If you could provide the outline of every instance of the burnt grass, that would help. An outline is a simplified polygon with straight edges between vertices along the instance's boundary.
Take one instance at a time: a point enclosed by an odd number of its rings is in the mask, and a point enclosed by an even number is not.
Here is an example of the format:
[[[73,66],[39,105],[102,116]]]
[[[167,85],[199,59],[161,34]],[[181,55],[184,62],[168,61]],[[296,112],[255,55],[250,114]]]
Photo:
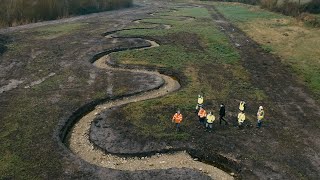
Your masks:
[[[142,18],[148,13],[164,7],[150,6],[130,10],[130,13],[124,14],[117,12],[96,18],[81,20],[85,23],[80,27],[57,37],[51,37],[49,32],[48,37],[40,36],[36,29],[7,33],[4,38],[0,36],[0,46],[3,50],[0,56],[1,78],[0,87],[8,84],[11,79],[23,80],[22,84],[13,90],[0,94],[0,110],[2,127],[0,125],[0,179],[167,179],[208,179],[209,177],[196,170],[174,168],[166,170],[138,171],[133,172],[108,169],[89,164],[71,153],[61,141],[60,135],[64,138],[60,130],[71,120],[76,121],[85,111],[89,111],[96,103],[136,93],[157,87],[153,77],[135,73],[111,72],[95,68],[89,61],[109,50],[116,48],[123,49],[134,46],[143,46],[141,39],[121,39],[115,44],[100,36],[108,29],[116,29],[113,25],[130,23],[133,19]],[[186,121],[182,127],[182,132],[190,135],[177,140],[168,138],[164,141],[153,137],[141,136],[132,124],[122,107],[111,109],[100,115],[92,124],[90,138],[99,148],[108,148],[113,153],[134,154],[140,156],[150,155],[157,151],[165,151],[164,146],[172,146],[171,151],[185,149],[193,156],[228,171],[236,172],[238,178],[249,179],[317,179],[320,175],[318,155],[320,151],[319,138],[319,106],[312,98],[312,94],[295,79],[289,68],[282,65],[280,59],[264,51],[237,28],[229,23],[219,24],[232,43],[241,44],[238,50],[242,58],[240,63],[245,67],[245,71],[250,74],[250,81],[254,86],[264,90],[268,97],[263,102],[258,101],[246,93],[254,88],[246,84],[240,79],[233,79],[231,66],[213,63],[199,65],[195,62],[194,66],[202,69],[197,75],[200,82],[210,84],[211,88],[219,92],[227,86],[233,87],[225,96],[206,99],[206,106],[215,108],[223,101],[227,106],[227,119],[230,125],[226,126],[215,123],[214,127],[215,131],[211,134],[204,132],[204,128],[198,126],[197,118],[192,109],[183,111]],[[151,37],[163,44],[181,44],[190,51],[202,51],[203,47],[197,36],[189,33],[183,33],[165,37]],[[252,114],[251,120],[242,131],[235,128],[238,101],[240,97],[248,102],[248,114]],[[134,65],[120,65],[114,60],[113,66],[132,68],[143,68],[159,71],[177,78],[182,85],[182,90],[190,83],[183,72],[171,69]],[[267,118],[260,131],[254,127],[256,109],[261,103],[265,106]],[[152,108],[159,113],[168,114],[168,121],[177,107],[160,105]],[[23,87],[45,76],[54,71],[56,75],[40,84],[27,89]],[[213,20],[226,20],[209,6]],[[108,139],[105,129],[120,134],[114,139]],[[151,124],[156,121],[150,112],[144,120]],[[112,83],[114,92],[110,95],[105,91]],[[130,148],[125,148],[118,142],[125,141]],[[7,36],[11,38],[10,48],[6,48],[8,40]],[[174,127],[165,129],[165,132],[172,132]],[[107,78],[112,75],[112,82]],[[70,119],[73,114],[76,118]],[[119,19],[120,14],[123,18]]]

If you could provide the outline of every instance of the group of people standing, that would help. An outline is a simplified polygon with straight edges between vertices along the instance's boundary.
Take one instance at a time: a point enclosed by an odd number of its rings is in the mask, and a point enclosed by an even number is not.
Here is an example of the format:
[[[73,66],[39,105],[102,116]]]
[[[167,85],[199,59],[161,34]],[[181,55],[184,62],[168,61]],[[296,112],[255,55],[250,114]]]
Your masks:
[[[204,125],[206,127],[206,131],[212,132],[213,127],[213,123],[216,119],[212,111],[207,112],[204,108],[203,103],[204,105],[204,98],[202,95],[198,95],[198,99],[196,107],[196,112],[198,116],[200,125]],[[240,101],[239,108],[239,112],[237,117],[238,121],[238,127],[241,128],[243,127],[243,124],[246,119],[245,112],[246,107],[246,103],[244,101]],[[176,127],[176,131],[180,131],[180,122],[181,124],[183,118],[181,113],[179,109],[174,115],[172,118],[172,122],[174,122]],[[228,122],[224,119],[226,115],[226,109],[224,104],[223,103],[220,105],[219,116],[219,122],[220,126],[224,121],[225,125],[228,125]],[[262,124],[262,121],[264,117],[264,111],[262,106],[260,106],[257,113],[257,128],[261,128]]]

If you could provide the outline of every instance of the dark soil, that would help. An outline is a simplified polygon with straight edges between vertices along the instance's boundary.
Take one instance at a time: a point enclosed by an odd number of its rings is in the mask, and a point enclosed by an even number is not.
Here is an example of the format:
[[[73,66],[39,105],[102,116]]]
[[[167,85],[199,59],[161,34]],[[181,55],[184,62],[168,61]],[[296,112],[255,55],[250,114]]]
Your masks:
[[[180,142],[150,141],[150,137],[146,137],[142,136],[137,137],[135,133],[131,133],[134,128],[131,124],[121,120],[125,118],[122,113],[119,113],[118,108],[116,108],[105,111],[96,118],[93,122],[91,126],[90,139],[93,143],[102,149],[106,149],[108,153],[119,155],[134,156],[143,156],[150,155],[154,154],[158,152],[165,152],[173,149],[170,147],[175,147],[174,150],[180,149],[184,149],[190,145]]]
[[[205,47],[201,44],[201,41],[197,34],[184,32],[183,33],[179,33],[169,34],[168,36],[162,37],[164,36],[158,37],[153,37],[152,39],[156,40],[156,41],[161,43],[159,44],[173,44],[178,45],[183,47],[188,51],[203,51]]]

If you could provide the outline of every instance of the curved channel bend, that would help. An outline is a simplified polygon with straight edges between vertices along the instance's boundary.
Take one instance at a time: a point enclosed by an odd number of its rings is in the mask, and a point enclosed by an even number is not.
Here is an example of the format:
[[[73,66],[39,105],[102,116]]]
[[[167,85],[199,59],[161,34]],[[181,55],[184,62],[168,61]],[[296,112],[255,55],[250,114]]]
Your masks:
[[[196,169],[201,171],[214,179],[233,179],[233,177],[227,173],[213,166],[194,160],[189,154],[184,151],[180,151],[175,153],[159,154],[150,157],[142,158],[121,158],[117,156],[109,154],[105,154],[102,150],[95,148],[89,139],[89,132],[91,124],[95,117],[104,110],[134,102],[160,97],[177,90],[180,88],[180,84],[172,78],[154,71],[149,71],[137,69],[132,69],[114,68],[109,66],[107,62],[111,59],[109,55],[105,55],[93,63],[98,68],[109,70],[142,73],[159,76],[163,79],[164,85],[157,89],[122,99],[107,102],[96,106],[94,110],[90,112],[80,119],[74,126],[69,133],[68,145],[72,152],[89,163],[108,168],[133,171],[140,170],[165,169],[174,168],[184,168]],[[141,48],[139,50],[157,47],[160,45],[152,40],[145,40],[151,44],[151,46],[146,48]]]

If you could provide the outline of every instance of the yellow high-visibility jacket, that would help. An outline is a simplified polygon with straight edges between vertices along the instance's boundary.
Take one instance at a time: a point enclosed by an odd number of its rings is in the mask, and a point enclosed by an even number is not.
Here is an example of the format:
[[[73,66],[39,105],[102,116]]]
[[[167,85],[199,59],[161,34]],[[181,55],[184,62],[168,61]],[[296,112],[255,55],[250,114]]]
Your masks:
[[[243,123],[245,120],[245,114],[241,112],[238,114],[238,121],[239,123]]]
[[[206,118],[207,118],[207,123],[213,123],[215,120],[215,116],[212,114],[208,114]]]
[[[243,101],[241,101],[239,105],[239,109],[240,111],[244,111],[245,107],[245,102]]]
[[[198,97],[198,102],[197,100],[198,104],[203,104],[204,100],[205,99],[201,96],[202,97]]]
[[[264,110],[259,110],[257,113],[257,118],[258,120],[262,120],[264,117]]]

